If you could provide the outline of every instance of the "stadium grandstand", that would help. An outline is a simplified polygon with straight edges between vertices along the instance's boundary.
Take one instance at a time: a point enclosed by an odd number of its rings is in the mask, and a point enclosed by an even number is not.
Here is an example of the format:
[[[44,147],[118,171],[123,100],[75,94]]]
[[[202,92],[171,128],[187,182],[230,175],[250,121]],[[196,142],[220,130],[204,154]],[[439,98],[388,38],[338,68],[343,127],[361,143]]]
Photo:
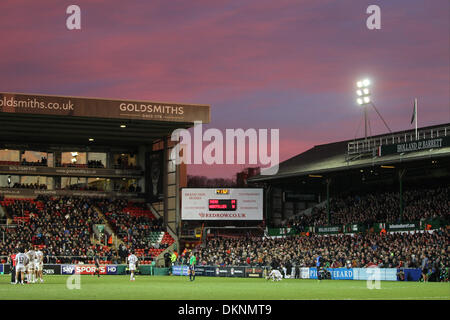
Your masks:
[[[176,166],[169,156],[173,145],[169,137],[175,129],[191,127],[196,120],[208,123],[210,119],[210,106],[174,103],[167,103],[13,93],[0,93],[0,242],[0,260],[4,264],[17,247],[35,245],[44,252],[44,263],[92,263],[95,255],[100,256],[100,264],[123,264],[133,249],[143,264],[154,262],[163,263],[165,253],[176,250],[180,232],[179,219],[177,215],[178,189],[186,185],[186,169],[184,165]]]
[[[278,173],[274,175],[258,175],[248,179],[249,186],[265,188],[264,224],[266,229],[264,237],[246,232],[230,234],[224,229],[208,235],[198,249],[199,261],[204,265],[267,267],[281,268],[286,276],[300,277],[299,269],[316,267],[318,256],[327,268],[368,268],[372,267],[389,268],[398,271],[394,279],[405,280],[404,268],[428,268],[423,277],[433,281],[448,281],[449,254],[450,188],[450,123],[413,130],[409,130],[354,140],[338,142],[316,146],[280,164]]]
[[[354,140],[333,143],[316,146],[281,163],[277,174],[270,176],[257,176],[248,180],[252,183],[265,186],[269,194],[266,200],[267,214],[272,226],[281,227],[298,220],[308,231],[318,231],[322,225],[344,231],[350,228],[357,232],[362,227],[370,227],[373,223],[418,223],[421,219],[431,222],[433,226],[441,227],[440,220],[428,221],[432,218],[448,218],[448,192],[450,177],[450,123],[418,129],[417,136],[414,130],[409,130]],[[412,229],[426,225],[424,220],[421,225],[415,224]],[[374,230],[380,230],[379,225]]]

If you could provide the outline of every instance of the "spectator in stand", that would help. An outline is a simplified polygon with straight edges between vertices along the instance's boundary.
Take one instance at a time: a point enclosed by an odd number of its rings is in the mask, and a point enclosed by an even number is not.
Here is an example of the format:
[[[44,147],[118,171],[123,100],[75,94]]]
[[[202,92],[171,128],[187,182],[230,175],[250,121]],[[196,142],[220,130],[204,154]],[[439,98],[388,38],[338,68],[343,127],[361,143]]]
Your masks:
[[[41,157],[41,159],[35,162],[28,162],[24,157],[20,163],[20,165],[25,166],[47,166],[47,158],[43,157]]]
[[[7,255],[12,252],[17,245],[25,246],[30,244],[46,246],[43,250],[44,254],[50,261],[55,262],[57,261],[56,257],[67,256],[78,256],[86,261],[90,245],[90,235],[93,231],[93,224],[103,224],[104,222],[98,215],[94,208],[95,200],[87,198],[80,198],[64,197],[58,198],[38,197],[35,202],[17,200],[13,203],[5,206],[6,212],[9,218],[29,216],[20,228],[9,228],[5,234],[5,240],[0,249],[0,255]]]
[[[38,183],[32,184],[27,184],[15,183],[12,188],[32,189],[46,190],[47,189],[47,185],[43,184],[36,184]]]
[[[105,168],[105,167],[101,160],[92,160],[88,161],[88,168]]]
[[[443,228],[433,232],[397,233],[389,233],[384,235],[370,234],[323,236],[313,235],[309,237],[303,236],[291,237],[278,239],[244,238],[231,239],[215,238],[207,242],[205,247],[199,249],[199,261],[204,261],[208,264],[215,265],[238,265],[245,261],[252,266],[269,266],[274,259],[284,266],[294,263],[300,267],[315,267],[315,257],[321,256],[335,267],[368,267],[377,266],[383,268],[395,268],[399,266],[411,267],[411,261],[416,256],[426,252],[431,264],[448,267],[450,263],[448,251],[450,233],[448,229]],[[439,270],[445,268],[439,266]]]
[[[331,218],[330,225],[361,224],[371,227],[375,222],[392,223],[400,223],[399,193],[377,193],[360,196],[337,197],[331,200]],[[404,205],[403,221],[411,222],[432,219],[440,219],[444,221],[450,221],[450,187],[442,187],[433,189],[421,189],[405,191],[403,195]],[[298,215],[288,222],[288,226],[294,228],[299,232],[305,231],[307,226],[323,226],[328,225],[327,208],[319,209],[315,208],[310,215]]]

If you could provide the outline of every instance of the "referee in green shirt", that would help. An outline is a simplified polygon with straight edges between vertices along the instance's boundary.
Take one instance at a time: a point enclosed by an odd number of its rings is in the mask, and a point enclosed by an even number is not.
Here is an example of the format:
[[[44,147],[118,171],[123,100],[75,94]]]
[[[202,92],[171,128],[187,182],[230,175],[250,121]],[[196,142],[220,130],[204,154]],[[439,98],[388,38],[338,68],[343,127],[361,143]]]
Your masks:
[[[192,251],[191,256],[189,262],[189,277],[190,281],[194,281],[195,279],[195,268],[196,260],[197,260],[194,253]]]

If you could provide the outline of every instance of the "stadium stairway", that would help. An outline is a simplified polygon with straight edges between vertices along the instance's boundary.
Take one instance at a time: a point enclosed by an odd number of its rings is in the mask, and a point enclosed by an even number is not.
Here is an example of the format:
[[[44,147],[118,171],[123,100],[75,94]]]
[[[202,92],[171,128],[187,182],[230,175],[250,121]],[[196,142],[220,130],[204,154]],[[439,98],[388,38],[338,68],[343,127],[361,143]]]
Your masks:
[[[2,205],[0,203],[0,220],[5,220],[7,219],[6,212]]]
[[[105,232],[110,235],[112,236],[113,244],[114,247],[117,251],[119,248],[120,244],[126,245],[121,238],[117,236],[113,230],[114,230],[107,219],[103,212],[97,207],[95,205],[94,209],[97,213],[100,218],[101,218],[105,225]]]
[[[178,238],[176,234],[171,229],[167,227],[166,229],[166,233],[164,234],[163,239],[159,242],[164,243],[170,243],[170,245],[159,254],[156,258],[156,266],[160,266],[164,265],[164,255],[166,252],[170,252],[176,251],[179,246],[178,245]],[[158,202],[153,204],[147,203],[147,206],[153,214],[157,219],[161,218],[162,216],[159,212],[163,210],[163,204],[162,202]],[[172,243],[170,242],[173,241]]]
[[[303,215],[311,215],[312,211],[312,210],[316,208],[321,209],[326,207],[327,201],[325,200],[321,202],[312,207],[306,209],[296,214],[291,216],[283,221],[281,222],[284,224],[286,224],[289,219]],[[331,198],[330,199],[331,201]]]
[[[12,204],[17,201],[18,202],[24,201],[32,203],[36,205],[37,209],[41,210],[43,207],[43,203],[40,201],[36,201],[35,198],[6,198],[2,201],[0,201],[0,206],[4,207]],[[7,224],[15,224],[28,223],[28,222],[30,218],[30,212],[26,210],[24,211],[22,216],[17,216],[11,217],[5,209],[6,212]]]
[[[162,202],[159,202],[154,205],[147,203],[148,208],[150,209],[154,216],[158,219],[162,217],[162,216],[159,212],[161,209],[163,205]],[[178,238],[176,234],[169,228],[167,228],[167,231],[173,239],[174,239],[175,243],[178,243]],[[158,207],[159,209],[159,210],[157,209]]]

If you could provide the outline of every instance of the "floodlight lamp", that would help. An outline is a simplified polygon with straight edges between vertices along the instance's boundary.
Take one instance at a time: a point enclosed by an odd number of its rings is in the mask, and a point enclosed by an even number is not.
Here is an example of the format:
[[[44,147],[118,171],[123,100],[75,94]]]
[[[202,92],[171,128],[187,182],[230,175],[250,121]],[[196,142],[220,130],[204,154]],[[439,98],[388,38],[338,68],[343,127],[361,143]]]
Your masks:
[[[370,103],[370,97],[367,96],[362,99],[364,99],[364,103]]]
[[[368,79],[364,79],[362,82],[363,86],[366,87],[370,85],[370,80]]]
[[[357,90],[356,92],[358,96],[362,96],[363,95],[363,91],[361,90]]]
[[[361,105],[363,104],[363,99],[359,98],[358,97],[357,102],[360,106]]]
[[[364,87],[363,86],[363,82],[362,81],[358,81],[357,83],[357,87],[360,88]]]

